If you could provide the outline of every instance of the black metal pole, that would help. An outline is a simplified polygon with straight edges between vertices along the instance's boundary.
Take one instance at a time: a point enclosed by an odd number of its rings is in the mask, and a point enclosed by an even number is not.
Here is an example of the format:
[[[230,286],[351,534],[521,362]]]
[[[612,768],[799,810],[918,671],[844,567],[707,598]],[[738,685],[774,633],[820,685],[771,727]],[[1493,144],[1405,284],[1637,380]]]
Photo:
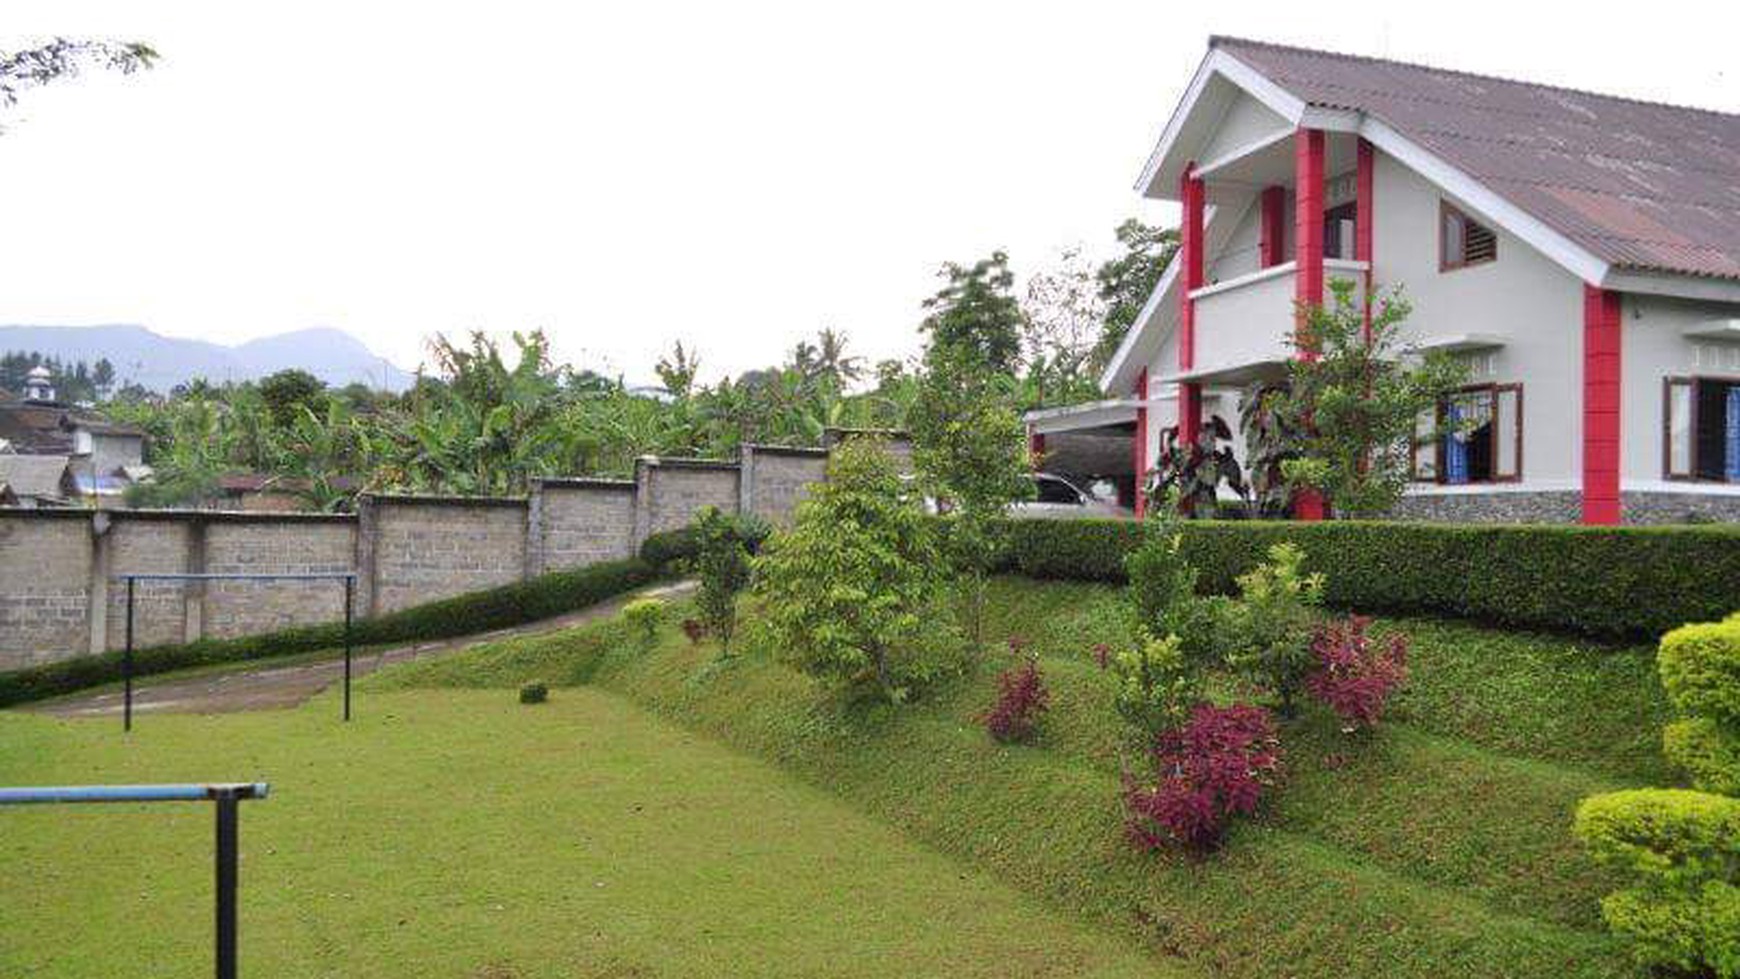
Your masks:
[[[128,576],[126,591],[125,642],[123,661],[124,693],[124,732],[131,732],[132,706],[134,629],[135,579]]]
[[[344,579],[344,673],[343,718],[347,723],[351,718],[352,643],[352,633],[354,578],[348,577]]]
[[[216,793],[216,979],[234,979],[237,975],[237,890],[238,868],[238,799],[235,791],[231,789]]]

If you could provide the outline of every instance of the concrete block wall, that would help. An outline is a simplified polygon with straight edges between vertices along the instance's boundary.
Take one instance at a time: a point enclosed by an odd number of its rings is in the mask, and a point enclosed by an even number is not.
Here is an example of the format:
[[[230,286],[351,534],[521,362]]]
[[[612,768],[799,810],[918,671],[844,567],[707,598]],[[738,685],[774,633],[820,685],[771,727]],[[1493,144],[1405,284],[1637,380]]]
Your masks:
[[[89,517],[82,514],[63,515],[37,510],[0,510],[0,638],[0,669],[35,665],[67,657],[70,651],[83,651],[86,643],[89,584],[93,554],[89,532]]]
[[[483,498],[420,496],[366,496],[362,506],[373,511],[363,530],[357,549],[371,551],[367,614],[379,614],[425,602],[520,580],[526,576],[527,501],[523,498]]]
[[[811,484],[825,478],[827,450],[746,445],[740,461],[644,458],[637,463],[635,480],[551,478],[534,481],[528,497],[496,498],[365,495],[353,516],[260,512],[0,509],[0,671],[122,647],[126,632],[126,587],[114,576],[129,573],[292,573],[356,571],[355,612],[360,618],[551,572],[634,555],[647,535],[684,526],[705,505],[785,524]],[[343,609],[342,583],[281,581],[138,582],[134,608],[134,640],[138,647],[251,634],[339,619]],[[910,446],[896,436],[889,447],[902,461],[910,459]],[[829,445],[863,433],[830,432]]]

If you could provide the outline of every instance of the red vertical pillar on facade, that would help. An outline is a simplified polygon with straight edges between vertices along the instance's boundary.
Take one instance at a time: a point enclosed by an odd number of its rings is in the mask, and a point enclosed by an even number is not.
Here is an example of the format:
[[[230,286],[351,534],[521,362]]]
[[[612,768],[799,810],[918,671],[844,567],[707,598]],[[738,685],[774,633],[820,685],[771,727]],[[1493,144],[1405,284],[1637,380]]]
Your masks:
[[[1372,321],[1373,277],[1375,273],[1373,243],[1375,156],[1373,145],[1363,138],[1358,138],[1356,150],[1356,203],[1354,253],[1355,260],[1367,263],[1364,294],[1364,316],[1365,338],[1369,343]]]
[[[1264,189],[1260,198],[1260,235],[1259,252],[1260,266],[1266,268],[1281,264],[1284,260],[1285,210],[1285,188],[1280,186],[1269,186]]]
[[[1324,302],[1323,195],[1324,191],[1325,135],[1321,129],[1300,129],[1295,136],[1295,233],[1297,332],[1305,330],[1305,308],[1320,305]],[[1325,508],[1321,495],[1312,491],[1302,491],[1295,496],[1294,515],[1301,520],[1313,521],[1323,519]],[[1296,356],[1315,360],[1315,353],[1309,349],[1301,349]]]
[[[1612,526],[1621,522],[1620,474],[1621,330],[1620,293],[1585,284],[1584,315],[1582,487],[1582,523]]]
[[[1137,400],[1133,446],[1133,463],[1135,475],[1134,511],[1137,519],[1144,519],[1146,511],[1145,489],[1148,466],[1148,371],[1144,368],[1139,374],[1134,386],[1134,393]]]
[[[1194,175],[1194,163],[1188,165],[1181,179],[1182,212],[1180,242],[1182,281],[1179,293],[1180,317],[1177,365],[1182,373],[1194,369],[1196,340],[1195,305],[1190,293],[1204,284],[1204,214],[1205,206],[1203,181]],[[1195,445],[1201,428],[1201,385],[1183,382],[1179,387],[1178,409],[1179,439],[1185,445]]]

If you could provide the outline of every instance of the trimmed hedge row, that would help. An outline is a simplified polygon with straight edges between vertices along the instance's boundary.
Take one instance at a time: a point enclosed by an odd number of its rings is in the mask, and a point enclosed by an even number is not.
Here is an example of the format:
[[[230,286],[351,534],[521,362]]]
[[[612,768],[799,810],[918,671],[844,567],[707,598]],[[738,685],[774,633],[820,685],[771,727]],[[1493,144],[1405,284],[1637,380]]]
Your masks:
[[[582,608],[659,579],[662,569],[640,558],[631,558],[546,574],[530,580],[448,598],[357,621],[353,625],[353,640],[359,645],[417,641],[452,637],[522,624]],[[213,639],[134,650],[134,673],[138,676],[203,665],[232,662],[333,648],[342,644],[343,626],[335,622],[231,639]],[[0,674],[0,706],[37,700],[121,679],[122,653],[108,652]]]
[[[1307,551],[1306,569],[1328,574],[1327,601],[1337,606],[1375,612],[1435,612],[1492,622],[1609,637],[1655,637],[1684,623],[1720,619],[1740,608],[1740,528],[1723,526],[1606,528],[1556,525],[1458,525],[1391,522],[1331,521],[1316,523],[1206,520],[1182,523],[1183,551],[1200,572],[1200,589],[1210,593],[1232,593],[1236,577],[1261,561],[1271,544],[1293,540]],[[1139,544],[1142,526],[1129,520],[1009,520],[1002,526],[1002,569],[1034,577],[1122,582],[1124,556]]]

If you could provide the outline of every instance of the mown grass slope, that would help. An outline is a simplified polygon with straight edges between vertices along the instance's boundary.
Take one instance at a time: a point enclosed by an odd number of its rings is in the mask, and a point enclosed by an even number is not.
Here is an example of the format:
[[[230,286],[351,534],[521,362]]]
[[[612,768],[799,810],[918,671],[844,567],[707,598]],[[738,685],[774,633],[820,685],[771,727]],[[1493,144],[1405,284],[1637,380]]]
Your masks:
[[[1412,634],[1414,680],[1393,721],[1374,735],[1349,738],[1324,716],[1309,713],[1287,728],[1289,780],[1263,818],[1237,828],[1224,851],[1204,861],[1134,854],[1122,840],[1117,784],[1131,754],[1105,678],[1091,662],[1092,643],[1122,638],[1118,592],[1102,586],[1003,579],[992,591],[992,648],[977,672],[901,709],[845,704],[753,650],[723,665],[667,628],[656,648],[643,651],[616,627],[516,643],[382,675],[379,684],[510,683],[532,676],[591,680],[694,728],[782,764],[934,847],[964,857],[1056,906],[1135,935],[1153,951],[1223,975],[1362,976],[1611,976],[1636,974],[1621,948],[1599,924],[1597,902],[1613,881],[1578,851],[1567,833],[1572,808],[1583,795],[1660,777],[1656,746],[1663,710],[1648,651],[1422,619],[1383,620]],[[1003,637],[1027,638],[1044,665],[1054,704],[1037,745],[1003,748],[988,741],[977,719],[990,701]]]
[[[460,979],[675,976],[1183,976],[1124,939],[1084,925],[961,862],[914,844],[837,798],[596,690],[562,689],[544,706],[522,708],[508,691],[433,690],[368,694],[368,708],[349,726],[335,722],[330,698],[296,710],[212,716],[159,715],[124,739],[108,721],[70,721],[0,712],[0,785],[270,779],[271,798],[242,805],[241,964],[243,975],[281,977],[456,977]],[[211,812],[208,804],[0,809],[0,891],[7,901],[0,933],[0,976],[206,976],[211,958]]]

